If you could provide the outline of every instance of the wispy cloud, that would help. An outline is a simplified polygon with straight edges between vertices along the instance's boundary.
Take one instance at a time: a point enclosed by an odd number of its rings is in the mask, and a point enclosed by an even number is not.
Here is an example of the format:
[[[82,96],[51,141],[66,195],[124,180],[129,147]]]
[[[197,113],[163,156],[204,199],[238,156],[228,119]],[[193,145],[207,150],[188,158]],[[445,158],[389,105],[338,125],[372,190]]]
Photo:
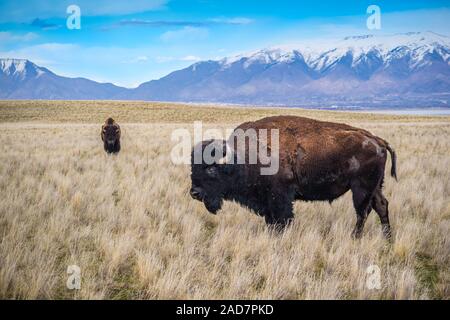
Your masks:
[[[254,20],[249,18],[243,17],[235,17],[233,18],[215,18],[208,20],[212,23],[219,24],[241,25],[246,25],[254,22]]]
[[[36,33],[30,32],[23,34],[16,34],[9,32],[0,32],[0,41],[4,42],[13,41],[30,41],[35,39],[39,37],[38,36]]]
[[[254,22],[254,20],[249,18],[241,17],[234,17],[232,18],[216,18],[208,19],[201,21],[177,20],[156,20],[136,19],[122,20],[119,22],[103,28],[106,29],[111,29],[116,27],[133,26],[152,27],[156,28],[163,27],[172,27],[176,26],[181,27],[206,27],[218,25],[246,25]]]
[[[36,17],[43,19],[58,17],[67,17],[66,9],[69,5],[74,4],[78,5],[81,9],[82,14],[86,16],[122,15],[131,14],[161,9],[167,4],[168,0],[144,0],[122,1],[100,0],[93,1],[91,0],[28,0],[24,3],[23,1],[0,1],[0,10],[3,14],[0,17],[0,22],[26,22],[31,20]]]
[[[188,55],[186,56],[180,57],[178,58],[170,56],[157,56],[154,60],[158,63],[164,63],[176,61],[193,62],[199,61],[203,59],[199,57],[194,55]]]
[[[208,25],[206,22],[184,21],[179,21],[157,20],[149,20],[135,19],[131,19],[129,20],[123,20],[116,24],[114,25],[125,26],[137,26],[158,27],[162,27],[181,26],[200,27]]]
[[[171,30],[163,33],[160,38],[165,42],[181,40],[184,41],[190,41],[204,39],[208,37],[208,30],[204,28],[199,28],[190,26],[186,26],[181,29],[177,30]]]
[[[124,60],[123,59],[122,63],[141,63],[146,62],[150,59],[147,56],[143,55],[130,59]]]
[[[200,61],[201,59],[202,58],[192,55],[187,55],[189,56],[185,56],[181,58],[181,61]]]
[[[0,57],[7,57],[25,59],[31,60],[32,62],[50,67],[66,62],[66,57],[73,55],[74,52],[79,52],[80,47],[76,44],[52,43],[44,43],[42,44],[34,45],[14,50],[0,52]]]
[[[156,62],[159,63],[163,63],[170,62],[176,60],[174,57],[170,56],[157,56],[155,59]]]
[[[37,18],[33,20],[30,25],[33,27],[36,27],[45,30],[51,30],[58,29],[62,26],[57,24],[49,22],[48,21]]]

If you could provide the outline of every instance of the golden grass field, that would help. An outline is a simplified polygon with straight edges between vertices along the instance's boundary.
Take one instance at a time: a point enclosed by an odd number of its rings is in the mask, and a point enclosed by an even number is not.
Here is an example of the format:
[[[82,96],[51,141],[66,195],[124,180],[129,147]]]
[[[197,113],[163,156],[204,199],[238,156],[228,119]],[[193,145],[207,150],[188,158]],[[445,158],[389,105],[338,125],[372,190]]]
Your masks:
[[[0,298],[52,299],[336,299],[450,299],[450,117],[394,116],[292,109],[242,108],[137,102],[41,101],[1,101],[0,106]],[[172,129],[181,127],[192,128],[193,121],[200,120],[209,125],[229,129],[244,121],[276,114],[290,114],[346,123],[364,128],[387,140],[397,150],[399,181],[395,182],[386,172],[384,192],[390,203],[390,216],[393,229],[393,243],[383,240],[379,219],[374,212],[369,217],[361,240],[353,240],[350,235],[356,219],[349,193],[331,204],[296,202],[294,224],[281,235],[268,231],[263,219],[234,203],[227,202],[217,216],[210,215],[201,203],[193,200],[188,193],[190,186],[189,165],[173,165],[170,159]],[[122,151],[116,156],[106,156],[100,138],[101,124],[111,115],[122,127]],[[68,265],[81,267],[81,290],[71,290],[66,288]],[[366,284],[370,264],[379,266],[381,273],[381,289],[369,289]]]

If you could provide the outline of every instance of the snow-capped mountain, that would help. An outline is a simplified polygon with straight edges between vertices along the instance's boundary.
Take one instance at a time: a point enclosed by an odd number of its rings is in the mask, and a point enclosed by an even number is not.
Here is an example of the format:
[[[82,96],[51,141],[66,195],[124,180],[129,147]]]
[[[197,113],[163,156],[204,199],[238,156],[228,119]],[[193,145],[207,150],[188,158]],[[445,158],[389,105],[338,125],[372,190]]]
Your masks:
[[[44,68],[39,67],[26,60],[20,59],[0,59],[0,67],[2,74],[19,80],[23,80],[29,76],[34,77],[38,77],[43,74],[50,71]]]
[[[111,99],[115,96],[124,93],[128,90],[108,83],[100,83],[82,78],[70,78],[58,76],[49,70],[24,59],[0,59],[0,99]]]
[[[224,67],[228,67],[238,60],[247,59],[245,67],[249,66],[253,63],[289,63],[299,59],[303,59],[307,66],[315,71],[321,73],[332,67],[342,59],[347,56],[351,56],[352,67],[357,68],[359,65],[366,64],[368,60],[375,58],[381,62],[386,66],[397,59],[404,57],[409,57],[408,66],[412,69],[419,67],[428,54],[435,52],[448,61],[450,55],[448,49],[450,46],[450,38],[436,34],[432,32],[417,32],[390,36],[377,36],[370,35],[347,37],[341,40],[326,42],[322,41],[318,42],[303,43],[270,48],[221,60]]]
[[[269,104],[280,104],[310,106],[345,105],[360,106],[450,106],[450,38],[429,32],[384,36],[365,36],[349,37],[336,41],[322,41],[314,43],[300,43],[286,46],[274,47],[213,61],[198,62],[185,69],[174,72],[159,80],[144,83],[133,92],[133,97],[141,99]]]
[[[184,69],[173,72],[160,79],[147,82],[134,89],[127,89],[108,84],[102,84],[82,78],[68,78],[59,76],[26,60],[0,59],[0,98],[15,99],[128,99],[173,101],[287,105],[323,107],[332,106],[389,107],[419,107],[450,106],[450,38],[430,32],[419,32],[386,36],[364,36],[348,37],[338,40],[324,40],[273,47],[222,59],[198,62]]]

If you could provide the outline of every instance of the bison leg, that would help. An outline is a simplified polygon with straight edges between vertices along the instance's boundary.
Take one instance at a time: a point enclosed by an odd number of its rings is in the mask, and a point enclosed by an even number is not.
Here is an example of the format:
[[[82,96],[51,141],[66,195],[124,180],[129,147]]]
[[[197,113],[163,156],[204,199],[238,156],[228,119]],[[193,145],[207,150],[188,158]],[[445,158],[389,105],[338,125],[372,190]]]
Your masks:
[[[121,148],[120,141],[118,141],[120,140],[116,141],[115,146],[115,153],[118,153],[119,152]]]
[[[353,201],[354,207],[356,211],[357,219],[356,224],[352,233],[352,237],[357,238],[361,237],[365,222],[367,217],[371,210],[371,204],[375,188],[363,183],[358,180],[353,182],[352,183],[351,188],[353,196]]]
[[[372,206],[379,216],[382,226],[382,231],[386,239],[391,239],[391,230],[389,221],[388,202],[387,200],[382,193],[381,188],[378,188],[372,200]]]
[[[265,214],[265,221],[267,225],[273,228],[278,231],[282,231],[290,224],[294,217],[293,212],[293,199],[289,199],[286,197],[277,197],[271,199],[269,206],[269,210]]]

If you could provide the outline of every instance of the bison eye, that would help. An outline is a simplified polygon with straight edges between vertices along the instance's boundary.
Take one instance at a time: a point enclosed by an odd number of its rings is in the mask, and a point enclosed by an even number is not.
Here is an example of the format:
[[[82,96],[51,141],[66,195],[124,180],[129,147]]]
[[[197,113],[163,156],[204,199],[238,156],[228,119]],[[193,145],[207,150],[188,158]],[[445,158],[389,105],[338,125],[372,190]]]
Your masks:
[[[218,175],[218,170],[216,166],[208,166],[205,170],[208,176],[213,177],[217,177]]]

